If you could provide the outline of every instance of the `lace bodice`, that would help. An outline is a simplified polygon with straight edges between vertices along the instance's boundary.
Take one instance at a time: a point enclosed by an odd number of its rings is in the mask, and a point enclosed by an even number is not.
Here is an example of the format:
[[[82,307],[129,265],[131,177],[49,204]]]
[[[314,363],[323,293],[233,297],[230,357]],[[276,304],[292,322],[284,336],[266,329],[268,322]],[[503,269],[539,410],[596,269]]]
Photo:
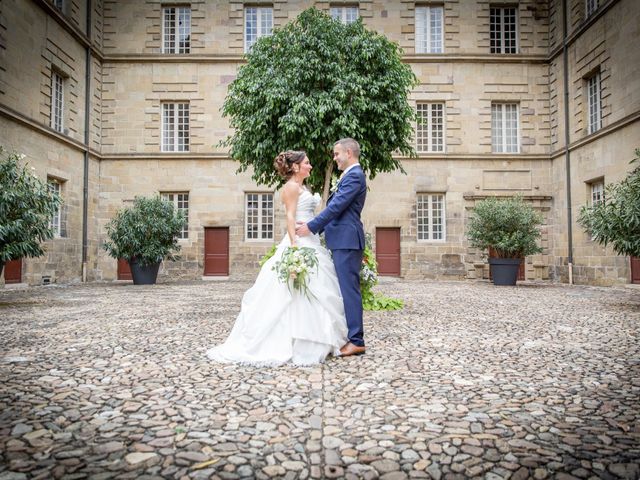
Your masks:
[[[319,193],[313,194],[309,190],[304,190],[299,196],[297,205],[296,210],[296,221],[301,221],[306,222],[312,219],[315,215],[315,211],[321,200]]]

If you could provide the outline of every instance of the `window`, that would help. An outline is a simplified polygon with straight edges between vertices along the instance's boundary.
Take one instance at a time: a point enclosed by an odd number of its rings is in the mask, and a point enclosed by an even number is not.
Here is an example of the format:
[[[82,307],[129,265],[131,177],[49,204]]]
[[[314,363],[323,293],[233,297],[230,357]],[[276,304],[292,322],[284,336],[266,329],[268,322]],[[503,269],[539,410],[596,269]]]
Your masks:
[[[59,205],[53,215],[50,221],[50,227],[52,228],[55,238],[59,238],[63,236],[62,219],[62,205]],[[62,192],[62,183],[58,180],[54,178],[48,177],[47,180],[47,185],[50,192],[61,196]]]
[[[445,194],[427,194],[423,193],[417,195],[417,226],[418,240],[444,241],[446,236],[445,231]]]
[[[55,130],[59,132],[63,132],[63,116],[64,94],[64,81],[61,75],[54,71],[51,78],[51,122],[50,126]]]
[[[341,21],[344,24],[349,24],[355,22],[359,17],[359,11],[357,6],[342,6],[340,7],[330,7],[330,14],[333,19]]]
[[[245,7],[245,52],[249,52],[251,48],[258,38],[272,34],[273,24],[273,11],[271,7]]]
[[[586,16],[587,18],[591,16],[591,15],[595,13],[599,6],[599,0],[586,0]]]
[[[517,153],[519,149],[518,105],[514,103],[494,103],[492,106],[492,152],[497,153]]]
[[[416,53],[443,53],[443,6],[430,7],[416,7],[415,12],[415,49]]]
[[[600,72],[598,72],[587,79],[588,111],[588,133],[590,134],[595,132],[601,128],[601,101]]]
[[[189,103],[162,103],[162,150],[167,152],[176,151],[180,152],[185,151],[189,151]]]
[[[517,53],[517,16],[516,7],[508,7],[504,8],[490,7],[490,53],[509,54]]]
[[[190,7],[165,7],[163,10],[163,43],[162,52],[173,54],[185,54],[190,52],[191,18],[191,11]]]
[[[600,203],[604,201],[604,179],[601,179],[590,183],[590,201],[591,205],[595,205]]]
[[[444,152],[444,103],[417,103],[416,148],[418,152]]]
[[[64,9],[64,0],[54,0],[54,6],[61,11],[65,10]]]
[[[274,236],[274,206],[272,193],[248,193],[246,196],[246,240],[272,240]]]
[[[174,207],[178,210],[184,212],[185,216],[185,223],[182,231],[178,234],[177,238],[182,239],[188,239],[188,225],[189,203],[189,193],[162,193],[161,195],[163,199],[173,203]]]

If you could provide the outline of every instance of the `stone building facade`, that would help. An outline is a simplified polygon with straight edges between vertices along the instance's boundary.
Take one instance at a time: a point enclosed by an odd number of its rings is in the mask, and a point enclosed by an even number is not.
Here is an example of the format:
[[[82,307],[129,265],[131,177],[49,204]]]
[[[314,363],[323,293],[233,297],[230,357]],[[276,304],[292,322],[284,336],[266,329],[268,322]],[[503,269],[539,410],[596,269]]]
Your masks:
[[[486,278],[489,270],[481,253],[470,248],[464,234],[468,217],[475,203],[488,196],[520,194],[544,215],[542,254],[526,258],[524,278],[595,284],[629,283],[632,279],[631,261],[595,244],[575,222],[580,206],[599,199],[602,185],[625,178],[634,149],[640,146],[640,48],[640,3],[634,0],[451,0],[432,2],[366,0],[358,2],[298,0],[251,1],[194,0],[180,3],[151,0],[3,0],[0,4],[0,144],[27,155],[26,160],[64,196],[57,237],[47,243],[46,257],[22,260],[21,282],[30,283],[114,280],[118,277],[117,262],[100,249],[108,219],[135,196],[161,193],[188,212],[188,227],[181,238],[182,260],[163,263],[161,278],[200,278],[204,275],[255,275],[258,260],[285,232],[278,191],[254,183],[248,173],[236,174],[237,165],[217,143],[231,132],[220,111],[228,87],[242,63],[247,41],[285,24],[312,5],[346,21],[355,17],[399,44],[420,82],[410,96],[427,125],[416,132],[417,158],[401,158],[406,173],[379,174],[372,182],[362,219],[378,253],[390,252],[394,266],[390,272],[406,278]],[[226,254],[227,270],[208,271],[207,257]],[[227,245],[211,247],[214,236]]]

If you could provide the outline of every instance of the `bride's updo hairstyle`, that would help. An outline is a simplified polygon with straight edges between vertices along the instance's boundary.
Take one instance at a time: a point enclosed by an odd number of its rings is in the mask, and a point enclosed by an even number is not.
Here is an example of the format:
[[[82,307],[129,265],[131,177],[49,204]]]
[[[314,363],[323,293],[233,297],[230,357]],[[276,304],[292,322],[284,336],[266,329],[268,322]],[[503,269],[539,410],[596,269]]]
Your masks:
[[[279,175],[288,180],[295,173],[293,167],[294,164],[300,164],[306,156],[306,152],[302,151],[288,150],[280,153],[274,160],[274,165]]]

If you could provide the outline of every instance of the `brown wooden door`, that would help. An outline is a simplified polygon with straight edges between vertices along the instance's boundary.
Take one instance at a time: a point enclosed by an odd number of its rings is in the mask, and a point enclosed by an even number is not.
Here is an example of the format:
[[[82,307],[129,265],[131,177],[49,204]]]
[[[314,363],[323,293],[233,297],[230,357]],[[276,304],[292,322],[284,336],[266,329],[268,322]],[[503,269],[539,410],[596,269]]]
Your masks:
[[[517,281],[524,281],[525,279],[525,266],[524,257],[521,261],[518,271]],[[491,248],[489,248],[489,257],[492,258],[496,258],[497,256],[496,251]],[[492,280],[491,267],[489,270],[489,279]]]
[[[21,283],[22,279],[22,259],[7,261],[4,266],[4,276],[6,284],[10,284]]]
[[[378,267],[378,271],[379,275],[392,276],[400,276],[401,271],[400,264],[400,228],[381,228],[376,228],[376,259]]]
[[[117,280],[132,280],[132,277],[130,267],[128,261],[124,259],[118,259],[117,266]]]
[[[638,257],[630,257],[631,269],[631,282],[635,284],[640,284],[640,258]]]
[[[204,276],[229,276],[229,231],[228,227],[219,228],[205,228],[205,241]]]

